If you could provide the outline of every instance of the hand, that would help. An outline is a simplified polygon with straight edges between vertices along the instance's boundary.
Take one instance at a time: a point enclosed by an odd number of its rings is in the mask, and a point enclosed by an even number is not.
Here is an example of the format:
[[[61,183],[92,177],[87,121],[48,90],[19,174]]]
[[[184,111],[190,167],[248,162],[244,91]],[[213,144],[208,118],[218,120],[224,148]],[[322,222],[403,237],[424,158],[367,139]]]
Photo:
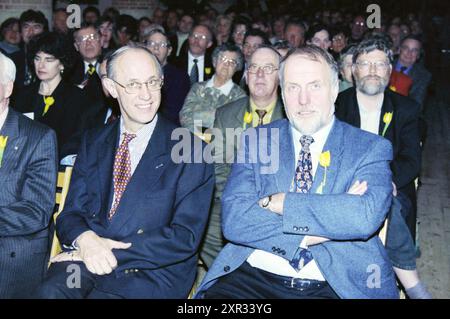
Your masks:
[[[87,231],[78,236],[77,243],[79,247],[79,255],[89,271],[94,274],[103,275],[111,273],[117,266],[117,260],[112,252],[112,249],[128,249],[131,245],[131,243],[124,243],[122,242],[100,237],[92,231]]]
[[[392,182],[393,188],[393,196],[396,197],[397,195],[397,190],[396,186],[394,182]]]
[[[272,195],[269,205],[265,208],[275,213],[282,215],[284,213],[283,212],[285,193],[277,193]],[[264,198],[258,201],[259,207],[260,205],[263,209],[262,204]]]
[[[304,237],[306,238],[305,243],[307,246],[311,246],[323,243],[328,241],[331,239],[327,238],[318,236],[308,236],[308,235]]]
[[[347,193],[349,194],[356,195],[360,195],[360,196],[364,195],[368,188],[367,182],[365,181],[364,181],[360,183],[358,179],[350,188]]]
[[[50,263],[55,263],[69,261],[82,261],[81,257],[78,251],[72,251],[68,252],[64,252],[57,255],[50,259]]]

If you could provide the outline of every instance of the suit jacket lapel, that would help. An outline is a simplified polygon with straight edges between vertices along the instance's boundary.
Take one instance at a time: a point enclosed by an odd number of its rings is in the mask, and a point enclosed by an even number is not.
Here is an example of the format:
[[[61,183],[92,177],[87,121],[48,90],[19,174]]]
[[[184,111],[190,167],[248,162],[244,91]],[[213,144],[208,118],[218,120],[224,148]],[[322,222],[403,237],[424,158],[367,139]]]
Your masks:
[[[9,110],[3,126],[0,132],[0,135],[8,136],[6,147],[4,151],[3,157],[0,169],[0,175],[5,174],[13,170],[19,162],[19,158],[23,150],[23,148],[27,140],[27,136],[20,136],[19,123],[19,115],[14,111],[10,108]]]
[[[348,121],[347,123],[359,128],[361,125],[359,106],[357,98],[356,89],[354,88],[353,87],[351,96],[351,100],[349,104]]]
[[[101,215],[103,219],[102,221],[105,225],[107,222],[107,213],[111,206],[113,191],[113,181],[112,181],[115,152],[118,144],[119,139],[120,121],[116,121],[116,123],[111,127],[99,149],[97,155],[97,162],[98,178],[100,194],[101,206],[106,213]]]
[[[343,150],[342,146],[344,142],[344,134],[342,124],[339,120],[335,119],[333,126],[328,136],[325,144],[322,151],[323,152],[330,151],[330,166],[326,168],[327,171],[326,176],[326,181],[322,189],[322,193],[325,194],[330,193],[334,184],[336,177],[338,173],[341,161],[341,154]],[[311,193],[317,193],[318,189],[320,185],[324,180],[325,174],[325,168],[319,163],[318,164],[311,189]]]

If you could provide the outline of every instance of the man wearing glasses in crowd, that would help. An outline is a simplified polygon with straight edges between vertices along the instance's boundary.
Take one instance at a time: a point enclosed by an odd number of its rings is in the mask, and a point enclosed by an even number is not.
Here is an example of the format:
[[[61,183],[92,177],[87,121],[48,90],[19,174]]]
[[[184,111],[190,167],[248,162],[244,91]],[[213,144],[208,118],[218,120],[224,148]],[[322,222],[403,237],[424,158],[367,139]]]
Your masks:
[[[213,76],[213,68],[211,56],[209,49],[213,46],[212,37],[213,35],[209,27],[205,25],[196,25],[193,29],[188,38],[188,45],[187,50],[182,50],[176,62],[176,65],[183,70],[185,70],[189,76],[191,85],[194,83],[201,82],[208,80]]]
[[[122,116],[104,128],[89,132],[83,139],[72,176],[71,187],[63,211],[57,220],[57,235],[66,251],[53,258],[46,281],[36,292],[36,297],[43,298],[187,298],[196,275],[197,256],[196,252],[207,221],[214,182],[212,165],[192,160],[202,158],[202,150],[193,149],[189,154],[190,162],[181,162],[176,158],[171,157],[171,150],[177,142],[170,139],[175,126],[156,113],[160,104],[163,73],[158,61],[145,47],[125,46],[112,54],[107,63],[107,77],[102,79],[111,96],[118,100]],[[78,268],[80,275],[79,286],[67,287],[69,270]],[[194,143],[194,137],[187,132],[190,145]]]
[[[209,223],[201,253],[201,257],[207,267],[211,267],[213,261],[225,244],[221,227],[221,197],[231,169],[231,165],[238,148],[236,143],[227,142],[226,129],[244,129],[270,123],[279,119],[285,118],[282,102],[277,93],[279,82],[278,72],[281,59],[280,54],[274,49],[268,46],[263,46],[256,49],[248,61],[247,75],[247,82],[249,89],[249,97],[245,97],[225,105],[217,109],[214,125],[222,134],[223,145],[215,145],[215,159],[216,189]],[[228,143],[231,149],[224,148]],[[238,142],[241,136],[236,136]]]

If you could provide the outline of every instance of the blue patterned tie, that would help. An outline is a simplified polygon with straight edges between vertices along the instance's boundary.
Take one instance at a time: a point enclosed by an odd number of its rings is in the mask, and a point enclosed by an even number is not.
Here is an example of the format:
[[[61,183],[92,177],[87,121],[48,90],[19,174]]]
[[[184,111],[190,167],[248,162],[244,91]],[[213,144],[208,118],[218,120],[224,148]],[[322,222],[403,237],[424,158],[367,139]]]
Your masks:
[[[294,182],[295,184],[294,191],[300,193],[308,193],[311,187],[313,182],[312,173],[312,161],[311,157],[310,146],[314,141],[313,136],[303,135],[300,139],[300,141],[302,148],[299,154],[299,158],[296,169],[295,173]],[[313,258],[313,257],[310,251],[299,247],[296,252],[293,259],[290,263],[292,267],[298,271],[308,264]]]

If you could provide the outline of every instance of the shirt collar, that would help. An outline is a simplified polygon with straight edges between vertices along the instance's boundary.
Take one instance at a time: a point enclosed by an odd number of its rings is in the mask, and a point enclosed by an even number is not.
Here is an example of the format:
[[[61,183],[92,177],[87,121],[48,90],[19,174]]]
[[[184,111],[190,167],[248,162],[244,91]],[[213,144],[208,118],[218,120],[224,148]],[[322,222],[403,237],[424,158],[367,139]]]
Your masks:
[[[327,139],[335,121],[335,117],[333,114],[332,120],[318,131],[311,135],[314,139],[314,143],[311,144],[310,148],[318,152],[322,151]],[[293,139],[294,139],[294,143],[300,143],[300,139],[303,135],[293,126],[291,124],[291,128]]]
[[[153,120],[142,127],[135,133],[133,134],[136,134],[136,138],[130,142],[137,141],[137,143],[143,142],[141,143],[147,142],[147,144],[155,128],[158,118],[158,114],[156,114]],[[124,126],[123,118],[121,115],[120,120],[120,140],[122,140],[123,133],[129,133]]]
[[[84,61],[83,60],[84,65],[84,69],[85,73],[87,72],[89,68],[89,64],[91,64],[95,67],[97,72],[98,72],[98,64],[99,66],[97,59],[95,62],[91,63]]]
[[[408,74],[412,68],[414,66],[412,65],[408,67],[402,65],[399,60],[398,60],[395,66],[395,70],[399,72],[401,72],[401,68],[403,67],[407,67],[406,68],[404,72],[406,74]]]
[[[213,75],[213,77],[209,80],[207,82],[205,87],[214,88],[218,90],[222,92],[221,93],[227,96],[229,95],[233,87],[233,81],[230,79],[223,85],[222,86],[218,88],[214,87],[214,83],[215,75]]]
[[[198,61],[199,62],[204,60],[204,55],[198,57],[194,57],[190,52],[188,49],[188,56],[190,61],[194,61],[192,60],[197,59]]]

